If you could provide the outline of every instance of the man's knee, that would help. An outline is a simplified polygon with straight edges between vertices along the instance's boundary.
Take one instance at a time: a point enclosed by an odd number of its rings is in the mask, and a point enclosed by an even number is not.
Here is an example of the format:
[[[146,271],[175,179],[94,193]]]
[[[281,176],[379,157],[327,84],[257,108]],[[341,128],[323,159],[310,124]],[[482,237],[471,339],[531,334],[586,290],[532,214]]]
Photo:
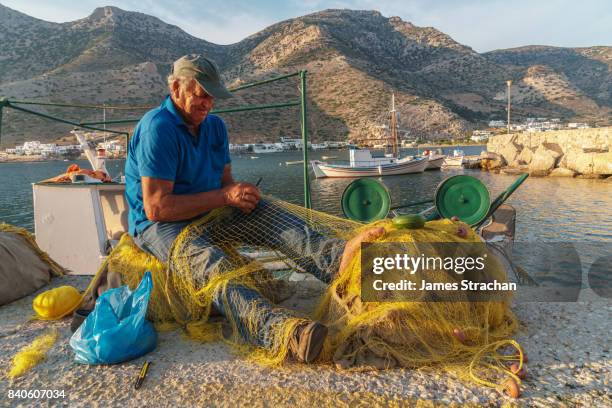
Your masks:
[[[198,282],[207,282],[211,275],[228,271],[230,267],[229,257],[227,255],[222,249],[217,246],[208,244],[202,246],[198,245],[195,242],[186,249],[186,256],[182,258],[187,260],[190,270],[191,277]]]

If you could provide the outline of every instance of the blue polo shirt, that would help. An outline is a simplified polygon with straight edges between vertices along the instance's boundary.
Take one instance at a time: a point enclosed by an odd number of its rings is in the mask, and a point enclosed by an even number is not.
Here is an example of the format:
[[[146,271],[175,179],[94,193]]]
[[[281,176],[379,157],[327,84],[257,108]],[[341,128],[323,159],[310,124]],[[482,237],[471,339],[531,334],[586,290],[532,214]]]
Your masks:
[[[231,162],[227,132],[224,122],[217,116],[209,114],[201,124],[197,138],[192,135],[168,95],[160,106],[146,113],[138,123],[130,140],[125,168],[126,188],[126,196],[129,209],[129,232],[133,237],[153,223],[147,217],[144,210],[141,180],[143,176],[174,181],[173,194],[191,194],[209,191],[221,188],[221,180],[225,165]]]

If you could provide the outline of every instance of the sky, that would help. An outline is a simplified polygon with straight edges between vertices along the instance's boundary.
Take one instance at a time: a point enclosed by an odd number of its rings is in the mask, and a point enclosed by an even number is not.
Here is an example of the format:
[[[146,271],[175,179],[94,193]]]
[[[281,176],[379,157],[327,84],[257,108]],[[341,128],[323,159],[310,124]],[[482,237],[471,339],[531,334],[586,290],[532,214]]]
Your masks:
[[[164,21],[178,26],[190,34],[217,44],[232,44],[279,21],[330,8],[346,8],[360,10],[379,10],[385,17],[397,16],[418,26],[432,26],[449,35],[459,42],[480,52],[526,45],[549,45],[567,47],[603,45],[612,46],[612,0],[387,0],[287,0],[283,1],[221,0],[190,1],[184,0],[165,1],[141,0],[53,0],[0,0],[3,5],[40,19],[56,22],[66,22],[86,17],[97,7],[111,5],[127,10],[141,12],[158,17]]]

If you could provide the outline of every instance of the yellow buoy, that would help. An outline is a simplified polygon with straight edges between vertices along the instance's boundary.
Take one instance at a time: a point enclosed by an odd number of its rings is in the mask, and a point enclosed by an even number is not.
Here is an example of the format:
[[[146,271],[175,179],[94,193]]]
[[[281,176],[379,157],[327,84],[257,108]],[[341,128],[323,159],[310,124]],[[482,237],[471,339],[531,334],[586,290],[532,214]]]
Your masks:
[[[71,313],[81,304],[82,297],[78,290],[71,286],[62,286],[44,292],[35,297],[33,304],[33,308],[38,318],[42,320],[53,320],[62,318]]]

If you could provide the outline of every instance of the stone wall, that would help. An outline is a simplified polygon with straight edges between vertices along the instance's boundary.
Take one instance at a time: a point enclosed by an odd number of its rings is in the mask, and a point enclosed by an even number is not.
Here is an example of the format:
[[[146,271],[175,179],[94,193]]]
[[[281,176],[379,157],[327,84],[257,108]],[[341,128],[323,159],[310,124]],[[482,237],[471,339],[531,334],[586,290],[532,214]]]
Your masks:
[[[612,175],[612,153],[610,149],[610,136],[612,127],[566,130],[531,133],[523,133],[493,136],[488,140],[487,151],[499,155],[507,166],[514,167],[527,167],[530,174],[538,176],[574,176],[579,175],[597,177]]]

